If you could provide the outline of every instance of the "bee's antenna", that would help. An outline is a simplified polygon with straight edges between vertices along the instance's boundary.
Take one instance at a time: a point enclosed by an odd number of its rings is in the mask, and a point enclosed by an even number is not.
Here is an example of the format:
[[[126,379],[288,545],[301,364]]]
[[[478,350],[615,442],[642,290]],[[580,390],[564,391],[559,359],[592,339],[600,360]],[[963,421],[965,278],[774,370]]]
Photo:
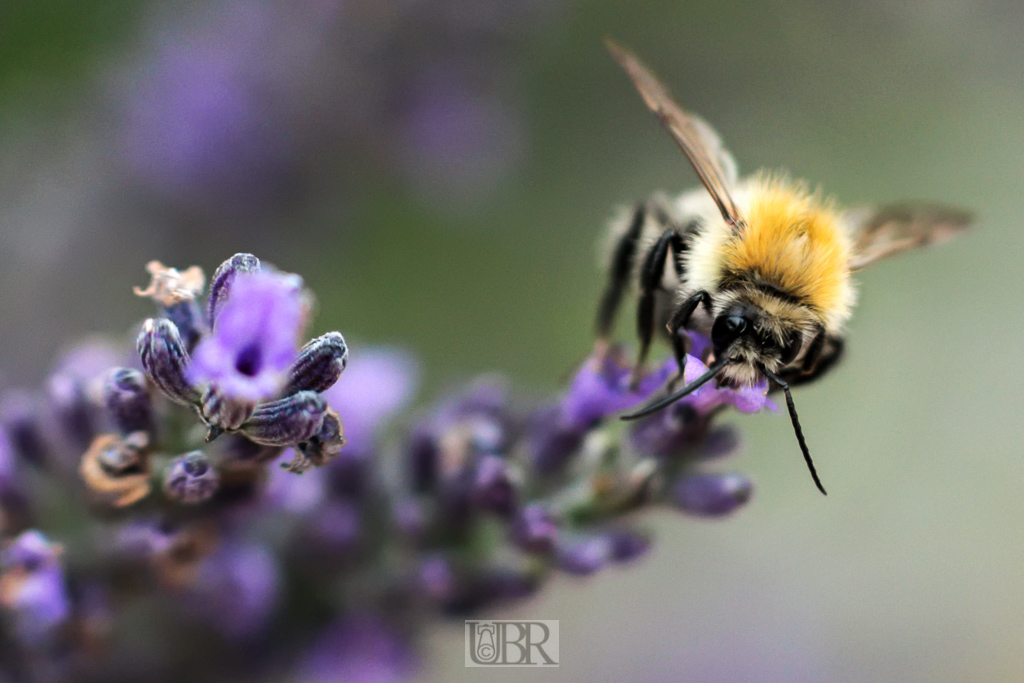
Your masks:
[[[689,395],[714,378],[722,369],[728,361],[728,355],[723,353],[723,358],[715,363],[700,377],[688,385],[676,392],[651,404],[637,412],[620,417],[624,420],[633,420],[645,417],[656,412]]]
[[[788,409],[799,445],[814,482],[818,489],[823,495],[828,495],[818,476],[805,440],[788,383],[786,382],[766,368],[762,366],[761,371],[784,391]]]

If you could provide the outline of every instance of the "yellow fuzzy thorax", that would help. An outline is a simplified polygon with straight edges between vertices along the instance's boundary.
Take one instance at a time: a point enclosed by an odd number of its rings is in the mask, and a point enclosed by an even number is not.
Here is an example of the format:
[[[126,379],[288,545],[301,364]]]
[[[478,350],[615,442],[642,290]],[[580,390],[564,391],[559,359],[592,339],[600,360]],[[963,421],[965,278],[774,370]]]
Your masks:
[[[721,266],[724,271],[735,273],[752,273],[759,279],[805,301],[818,311],[825,323],[831,327],[841,325],[848,317],[853,301],[849,267],[852,245],[840,225],[838,214],[830,202],[808,191],[806,187],[776,176],[762,175],[751,180],[743,217],[746,223],[742,233],[723,244]]]

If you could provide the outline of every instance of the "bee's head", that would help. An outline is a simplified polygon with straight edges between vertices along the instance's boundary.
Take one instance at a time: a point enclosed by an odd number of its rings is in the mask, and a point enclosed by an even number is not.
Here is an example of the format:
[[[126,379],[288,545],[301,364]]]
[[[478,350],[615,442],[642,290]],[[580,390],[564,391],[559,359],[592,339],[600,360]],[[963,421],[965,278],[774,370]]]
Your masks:
[[[723,370],[719,383],[735,387],[751,385],[762,379],[761,367],[777,371],[796,360],[802,349],[804,341],[802,327],[789,321],[770,314],[762,308],[739,302],[728,305],[715,319],[711,331],[711,339],[716,359],[728,358],[728,364]]]

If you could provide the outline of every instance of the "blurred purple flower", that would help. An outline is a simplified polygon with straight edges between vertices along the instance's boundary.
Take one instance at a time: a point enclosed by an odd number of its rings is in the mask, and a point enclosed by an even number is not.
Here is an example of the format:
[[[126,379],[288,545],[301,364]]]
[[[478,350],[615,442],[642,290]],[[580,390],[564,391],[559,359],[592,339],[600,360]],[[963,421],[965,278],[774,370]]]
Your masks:
[[[198,565],[195,583],[190,590],[191,603],[198,614],[211,622],[228,637],[242,639],[255,635],[266,626],[277,603],[280,578],[275,557],[264,546],[249,541],[224,540],[213,553],[204,559]]]
[[[213,334],[200,341],[188,370],[189,381],[194,384],[216,384],[224,395],[232,398],[254,401],[274,397],[287,381],[289,368],[297,356],[297,341],[303,322],[303,299],[297,278],[272,272],[239,275],[233,284],[230,296],[219,314]]]
[[[361,530],[359,508],[349,500],[332,500],[316,510],[306,526],[306,534],[319,551],[328,551],[329,553],[345,555],[354,549],[359,539]]]
[[[64,573],[60,560],[61,550],[59,546],[51,543],[39,531],[31,530],[20,535],[0,554],[0,564],[3,570],[0,576],[0,605],[12,613],[16,632],[23,643],[30,646],[44,645],[70,615],[70,603],[65,583]]]
[[[630,388],[632,368],[623,362],[622,358],[613,353],[608,353],[601,360],[593,357],[587,359],[575,377],[566,396],[561,403],[561,419],[564,424],[579,429],[586,429],[599,420],[615,413],[638,405],[664,386],[677,370],[674,359],[669,361],[642,378],[635,389]]]
[[[329,404],[340,414],[343,423],[347,442],[340,458],[361,458],[370,454],[374,447],[374,438],[379,424],[389,416],[405,407],[415,392],[419,381],[419,368],[412,356],[406,352],[396,348],[382,347],[365,347],[354,350],[346,371],[335,385],[323,393]]]
[[[476,505],[481,508],[506,516],[510,515],[514,510],[517,503],[517,486],[514,475],[510,470],[505,458],[485,452],[477,462],[475,469],[472,494]]]
[[[414,79],[402,117],[403,137],[399,153],[416,186],[427,197],[442,197],[467,206],[493,193],[526,155],[525,131],[517,108],[503,101],[499,93],[485,83],[474,84],[469,64],[437,63],[426,69]]]
[[[439,556],[429,556],[422,561],[419,568],[418,583],[419,588],[424,592],[429,599],[440,602],[450,599],[456,590],[456,576],[451,564],[446,558]]]
[[[124,363],[126,359],[126,353],[104,338],[93,338],[77,344],[62,354],[50,373],[47,382],[47,399],[61,436],[69,441],[72,448],[86,448],[95,429],[98,412],[92,400],[99,395],[102,380],[110,369]]]
[[[346,617],[329,627],[313,645],[299,665],[297,680],[306,683],[399,683],[410,680],[415,676],[418,662],[406,639],[377,617],[368,615]]]
[[[554,548],[558,538],[558,524],[546,507],[541,504],[531,504],[520,509],[514,518],[511,528],[511,537],[518,546],[525,550],[536,552],[546,552]]]
[[[580,576],[590,575],[605,567],[613,558],[614,545],[611,538],[603,534],[596,534],[560,542],[557,547],[556,560],[559,568],[567,573]]]
[[[42,465],[46,460],[50,450],[49,445],[43,435],[43,428],[41,423],[39,402],[36,396],[24,390],[10,390],[0,396],[0,423],[6,430],[12,445],[20,458],[35,465]]]
[[[17,457],[12,443],[5,429],[0,425],[0,500],[5,493],[16,487],[17,477]]]
[[[618,563],[625,563],[633,561],[647,554],[651,547],[651,538],[645,535],[634,531],[620,529],[614,529],[605,533],[611,544],[611,558]]]
[[[240,209],[253,202],[264,205],[275,197],[294,164],[294,149],[287,125],[264,86],[262,72],[274,58],[269,46],[279,23],[272,3],[233,0],[217,3],[198,25],[161,34],[150,62],[137,75],[128,97],[120,136],[121,150],[128,165],[149,188],[173,199],[204,203],[210,201]]]
[[[266,486],[263,490],[263,500],[272,507],[284,510],[297,515],[304,515],[314,512],[327,496],[327,487],[322,469],[315,468],[297,476],[278,467],[270,467],[268,471],[268,478]],[[293,449],[287,449],[280,460],[287,462],[294,457]]]

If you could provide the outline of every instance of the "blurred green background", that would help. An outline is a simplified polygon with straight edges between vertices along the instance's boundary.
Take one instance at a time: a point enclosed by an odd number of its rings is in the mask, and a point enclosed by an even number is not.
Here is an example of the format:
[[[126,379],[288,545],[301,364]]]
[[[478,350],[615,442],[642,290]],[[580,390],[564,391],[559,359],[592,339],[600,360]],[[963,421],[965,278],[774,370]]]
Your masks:
[[[357,340],[401,343],[420,354],[425,372],[424,399],[479,371],[501,370],[528,391],[553,392],[591,343],[592,316],[602,282],[594,248],[614,207],[660,190],[677,192],[694,184],[694,175],[603,49],[600,37],[611,34],[646,58],[682,102],[715,124],[745,171],[783,167],[850,204],[929,197],[978,211],[975,232],[946,248],[890,261],[861,275],[861,302],[850,328],[848,357],[839,371],[795,396],[829,498],[821,498],[809,481],[786,418],[778,415],[741,417],[746,446],[727,466],[751,473],[758,485],[754,502],[728,521],[703,523],[663,512],[646,520],[658,535],[656,551],[640,565],[587,580],[561,579],[540,598],[494,616],[561,620],[561,666],[557,671],[464,670],[461,623],[429,634],[427,680],[1024,681],[1024,550],[1019,387],[1024,380],[1020,178],[1024,173],[1024,7],[1010,0],[717,2],[511,2],[301,3],[277,22],[273,3],[8,0],[0,5],[0,287],[0,363],[6,385],[38,383],[57,348],[85,332],[127,330],[148,308],[130,295],[149,259],[210,269],[233,252],[248,251],[304,276],[321,299],[317,330],[336,329]],[[168,64],[194,54],[212,95],[197,101]],[[206,141],[213,150],[182,161],[177,152]],[[179,130],[189,122],[214,128],[197,139]]]

